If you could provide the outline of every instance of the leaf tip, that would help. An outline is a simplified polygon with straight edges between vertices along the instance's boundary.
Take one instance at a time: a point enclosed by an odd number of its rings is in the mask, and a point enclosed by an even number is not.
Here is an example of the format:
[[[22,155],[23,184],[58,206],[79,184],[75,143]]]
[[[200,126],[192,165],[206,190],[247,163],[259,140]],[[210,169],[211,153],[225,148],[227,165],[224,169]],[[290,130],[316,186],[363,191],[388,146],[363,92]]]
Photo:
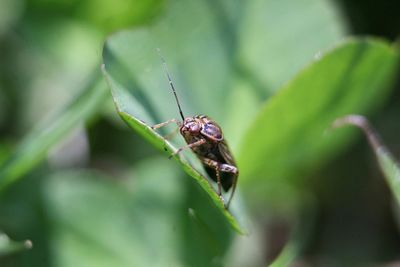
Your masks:
[[[360,115],[352,114],[350,114],[343,117],[338,117],[340,118],[335,119],[331,126],[331,129],[334,129],[342,127],[346,125],[353,125],[363,129],[369,128],[369,123],[367,119],[364,116]]]
[[[367,138],[372,147],[377,151],[380,147],[384,147],[383,143],[382,143],[378,134],[375,130],[371,125],[367,118],[361,115],[351,114],[343,117],[341,117],[335,120],[332,125],[333,128],[337,128],[341,127],[345,125],[352,125],[357,127],[361,129]]]

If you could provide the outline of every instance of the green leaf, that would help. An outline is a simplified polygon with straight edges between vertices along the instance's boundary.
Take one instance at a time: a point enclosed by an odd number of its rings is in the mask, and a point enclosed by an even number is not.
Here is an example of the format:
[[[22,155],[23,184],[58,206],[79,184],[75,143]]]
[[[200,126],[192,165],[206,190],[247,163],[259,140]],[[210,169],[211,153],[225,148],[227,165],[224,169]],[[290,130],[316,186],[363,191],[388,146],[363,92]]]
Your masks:
[[[54,19],[67,18],[71,18],[77,21],[82,21],[86,24],[91,24],[99,30],[108,33],[123,28],[129,27],[147,22],[155,16],[160,10],[164,2],[161,0],[143,0],[139,1],[131,0],[117,0],[112,2],[105,0],[85,0],[81,1],[77,0],[57,1],[30,0],[26,4],[26,15],[37,19],[50,21]],[[44,12],[49,16],[41,16]]]
[[[341,135],[336,137],[323,135],[333,119],[344,114],[355,112],[360,113],[370,113],[382,104],[388,95],[390,82],[397,68],[398,52],[388,44],[382,41],[370,39],[354,39],[349,40],[326,54],[319,60],[311,64],[301,72],[277,94],[267,102],[247,132],[243,141],[239,161],[242,182],[253,194],[264,198],[269,194],[279,193],[276,186],[285,186],[298,182],[308,173],[329,159],[349,140],[349,136]]]
[[[290,0],[272,1],[257,0],[241,1],[224,0],[226,1],[208,1],[209,9],[214,15],[219,34],[223,39],[231,70],[231,82],[225,94],[225,99],[218,104],[227,112],[227,120],[223,122],[223,128],[234,152],[238,152],[238,145],[243,135],[256,115],[263,101],[277,90],[305,65],[309,63],[316,55],[330,47],[344,37],[345,31],[338,11],[330,1],[324,0],[302,0],[294,2]],[[211,64],[206,67],[211,69],[218,73],[219,68],[213,68]],[[201,55],[210,51],[200,51]]]
[[[254,0],[247,2],[238,33],[238,60],[241,64],[241,68],[249,75],[252,82],[262,84],[261,94],[269,95],[277,90],[315,56],[343,38],[345,30],[339,15],[332,1],[320,0],[304,0],[294,1],[288,0],[274,1]]]
[[[367,138],[377,158],[380,167],[382,171],[385,176],[386,180],[396,199],[398,204],[400,204],[400,167],[399,163],[395,160],[393,156],[382,142],[378,134],[375,129],[371,126],[369,122],[365,117],[358,115],[348,115],[341,118],[336,119],[333,125],[335,127],[340,127],[346,125],[352,125],[357,127],[361,129]]]
[[[49,178],[45,190],[46,210],[53,229],[49,242],[53,252],[52,259],[57,266],[215,266],[221,266],[221,261],[228,248],[234,233],[224,217],[214,205],[210,205],[208,196],[191,180],[179,175],[179,169],[174,166],[165,158],[153,158],[137,164],[125,175],[126,179],[116,181],[111,178],[92,171],[74,171],[59,173]]]
[[[0,232],[0,257],[4,256],[32,248],[32,243],[30,240],[20,241],[21,242],[12,240],[5,234]]]
[[[78,16],[81,19],[87,20],[106,32],[111,32],[119,29],[128,27],[146,22],[153,17],[160,11],[163,1],[157,0],[144,0],[140,1],[130,0],[119,0],[110,2],[106,0],[86,0],[84,1],[78,1],[78,9],[76,3],[74,6]]]
[[[96,74],[86,87],[82,91],[53,121],[46,121],[39,125],[26,136],[9,158],[4,164],[0,166],[0,190],[19,179],[30,170],[42,161],[51,147],[59,141],[69,132],[81,122],[83,122],[101,108],[106,99],[109,95],[104,85],[99,82],[99,74]]]

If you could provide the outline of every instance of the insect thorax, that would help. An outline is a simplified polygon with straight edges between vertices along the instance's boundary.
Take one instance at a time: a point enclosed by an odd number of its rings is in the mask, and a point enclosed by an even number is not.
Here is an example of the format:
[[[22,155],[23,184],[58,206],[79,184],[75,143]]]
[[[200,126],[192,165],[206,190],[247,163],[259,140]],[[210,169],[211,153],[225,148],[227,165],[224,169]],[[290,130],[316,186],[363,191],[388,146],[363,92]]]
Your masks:
[[[187,142],[191,142],[196,141],[200,138],[204,138],[208,141],[214,142],[218,142],[223,140],[223,135],[220,126],[214,121],[208,117],[204,115],[197,115],[197,116],[185,118],[180,129],[181,134],[182,134]]]

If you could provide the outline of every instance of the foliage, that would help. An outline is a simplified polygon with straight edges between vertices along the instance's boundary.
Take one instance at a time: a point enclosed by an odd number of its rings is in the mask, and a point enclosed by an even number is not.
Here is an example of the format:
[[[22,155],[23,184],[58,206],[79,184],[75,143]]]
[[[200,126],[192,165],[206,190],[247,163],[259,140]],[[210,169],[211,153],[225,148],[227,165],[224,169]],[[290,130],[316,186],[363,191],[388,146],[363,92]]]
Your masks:
[[[334,118],[353,113],[377,117],[389,101],[399,66],[399,48],[385,40],[371,37],[346,37],[345,20],[333,3],[325,0],[277,1],[209,1],[181,0],[159,1],[81,1],[3,0],[0,4],[0,45],[5,50],[0,79],[0,230],[5,232],[6,242],[0,244],[0,266],[261,266],[277,257],[271,266],[287,266],[300,258],[314,233],[321,201],[324,168],[334,163],[356,140],[357,135],[350,131],[327,131]],[[184,144],[179,134],[167,142],[162,138],[177,127],[171,127],[154,131],[150,126],[179,116],[157,49],[166,60],[185,115],[207,114],[219,123],[237,161],[240,172],[239,187],[230,210],[226,210],[215,192],[215,184],[209,181],[197,158],[189,150],[169,161],[168,156]],[[274,234],[269,231],[268,222],[286,221],[292,234],[284,247],[267,256],[265,245]],[[394,194],[398,196],[398,167],[388,150],[374,147],[378,161]],[[341,265],[349,261],[316,250],[316,265],[320,257]],[[371,259],[367,257],[351,261],[353,267]],[[341,165],[335,165],[338,177],[341,170],[351,173]],[[32,243],[8,239],[8,235],[15,240],[32,240],[33,250],[26,250]],[[118,114],[131,129],[122,124]],[[101,55],[102,38],[106,38]],[[341,190],[333,201],[345,193]],[[108,35],[111,31],[128,28]]]

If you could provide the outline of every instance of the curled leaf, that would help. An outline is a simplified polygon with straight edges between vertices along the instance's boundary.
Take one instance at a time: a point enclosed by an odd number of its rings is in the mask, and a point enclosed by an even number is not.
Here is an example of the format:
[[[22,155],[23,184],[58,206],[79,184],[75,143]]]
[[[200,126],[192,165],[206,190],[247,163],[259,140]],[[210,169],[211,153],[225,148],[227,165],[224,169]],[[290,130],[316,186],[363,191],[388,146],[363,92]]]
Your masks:
[[[381,140],[377,132],[365,117],[360,115],[349,115],[336,119],[332,125],[335,128],[341,127],[346,125],[350,125],[355,126],[361,129],[365,135],[377,158],[378,163],[382,171],[385,176],[386,180],[396,199],[399,205],[400,203],[400,167],[399,163],[395,160],[393,156]]]

